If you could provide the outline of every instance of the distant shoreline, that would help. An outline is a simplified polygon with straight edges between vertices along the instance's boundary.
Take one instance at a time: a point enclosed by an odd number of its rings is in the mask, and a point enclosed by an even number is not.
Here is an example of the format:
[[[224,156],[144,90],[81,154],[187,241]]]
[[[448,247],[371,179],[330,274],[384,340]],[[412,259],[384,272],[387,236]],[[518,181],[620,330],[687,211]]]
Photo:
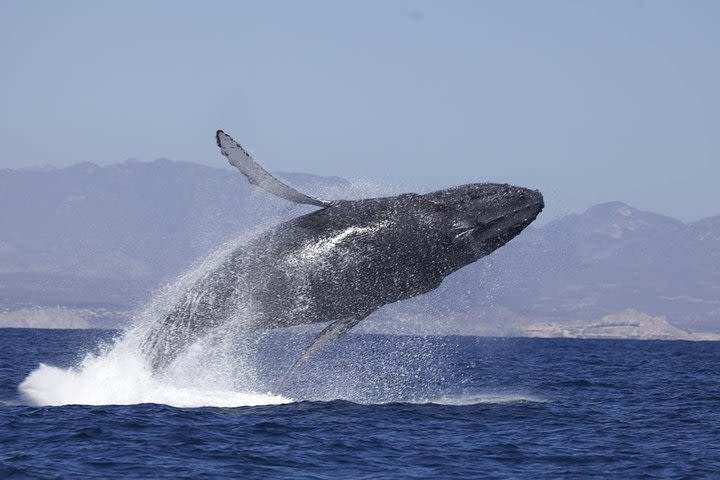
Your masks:
[[[516,339],[543,340],[574,340],[595,341],[599,340],[616,341],[669,342],[713,342],[720,341],[720,334],[698,334],[701,335],[708,335],[707,339],[703,337],[693,338],[644,338],[622,337],[566,337],[560,336],[548,337],[544,337],[525,335],[509,335],[503,336],[468,334],[453,333],[447,334],[428,334],[365,332],[351,332],[347,335],[374,336],[405,337],[421,337],[444,338],[460,337],[463,338],[477,338],[501,340]],[[81,328],[45,327],[0,327],[0,331],[7,330],[52,330],[60,332],[94,331],[101,332],[122,332],[124,329],[104,328],[93,327]]]

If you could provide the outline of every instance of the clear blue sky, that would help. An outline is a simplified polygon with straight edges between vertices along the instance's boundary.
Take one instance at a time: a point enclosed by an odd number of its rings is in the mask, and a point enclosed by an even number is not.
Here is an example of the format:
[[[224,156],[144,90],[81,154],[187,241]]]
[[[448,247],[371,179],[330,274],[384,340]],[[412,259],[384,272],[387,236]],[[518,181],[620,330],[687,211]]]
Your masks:
[[[87,161],[103,164],[163,157],[215,166],[226,166],[213,143],[213,132],[220,127],[237,137],[268,169],[375,179],[401,190],[483,181],[501,181],[540,188],[547,195],[547,219],[604,201],[623,200],[635,206],[691,220],[720,213],[720,1],[417,2],[404,1],[310,2],[137,2],[7,1],[0,2],[0,167],[63,165]]]

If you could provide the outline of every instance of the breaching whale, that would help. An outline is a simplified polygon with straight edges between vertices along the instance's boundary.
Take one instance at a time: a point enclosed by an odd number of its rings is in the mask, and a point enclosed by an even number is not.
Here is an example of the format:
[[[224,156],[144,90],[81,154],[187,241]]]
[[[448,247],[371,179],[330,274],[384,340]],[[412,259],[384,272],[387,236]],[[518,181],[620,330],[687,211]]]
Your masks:
[[[222,153],[253,184],[291,202],[317,206],[321,209],[288,221],[268,230],[231,253],[214,269],[186,291],[179,302],[155,327],[144,341],[143,348],[155,370],[162,369],[195,340],[232,320],[240,305],[253,313],[248,329],[270,329],[322,322],[330,322],[297,360],[291,371],[315,351],[342,335],[381,306],[423,294],[437,288],[446,276],[503,246],[532,222],[544,207],[543,196],[539,191],[504,184],[475,183],[424,194],[409,193],[391,197],[356,200],[322,200],[300,192],[269,174],[237,143],[223,131],[217,131],[216,139]]]

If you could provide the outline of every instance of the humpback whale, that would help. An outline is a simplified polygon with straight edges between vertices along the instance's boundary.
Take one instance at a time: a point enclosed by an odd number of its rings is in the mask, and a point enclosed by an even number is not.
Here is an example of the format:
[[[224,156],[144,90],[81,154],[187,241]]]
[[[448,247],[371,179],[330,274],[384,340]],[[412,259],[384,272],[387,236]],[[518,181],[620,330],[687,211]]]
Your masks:
[[[544,207],[542,194],[535,190],[505,184],[475,183],[423,194],[409,193],[390,197],[355,200],[323,200],[300,192],[271,175],[225,132],[217,131],[216,141],[223,155],[253,184],[288,201],[320,207],[311,213],[292,219],[266,231],[232,252],[215,268],[187,290],[176,305],[158,322],[144,341],[143,349],[154,369],[161,370],[194,341],[232,320],[239,308],[251,309],[252,319],[246,327],[250,330],[280,328],[312,323],[329,322],[293,365],[291,372],[314,352],[341,336],[382,306],[429,292],[438,287],[446,276],[496,250],[516,236],[535,219]]]

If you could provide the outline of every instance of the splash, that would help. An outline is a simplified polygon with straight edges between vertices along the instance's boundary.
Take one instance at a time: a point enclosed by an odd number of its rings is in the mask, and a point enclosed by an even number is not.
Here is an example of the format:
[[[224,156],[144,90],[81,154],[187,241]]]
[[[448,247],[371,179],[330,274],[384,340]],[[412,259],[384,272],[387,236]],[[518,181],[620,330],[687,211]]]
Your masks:
[[[232,407],[281,404],[294,401],[288,397],[272,393],[273,381],[258,375],[264,364],[275,364],[276,358],[258,357],[262,337],[242,335],[242,328],[221,330],[197,339],[160,375],[154,374],[142,348],[143,341],[192,286],[215,269],[235,250],[263,231],[297,212],[285,211],[268,219],[261,225],[227,242],[199,261],[186,272],[159,290],[145,306],[135,314],[132,324],[115,342],[85,356],[74,366],[66,368],[41,363],[18,387],[24,401],[34,405],[123,405],[149,403],[165,404],[177,407]],[[367,182],[355,182],[348,188],[323,192],[333,199],[343,194],[358,198],[378,193],[378,188]],[[252,312],[240,310],[232,323],[236,325],[251,320]],[[281,375],[281,371],[266,373],[266,377]]]
[[[204,379],[195,381],[180,381],[176,378],[162,378],[154,377],[145,360],[124,343],[103,354],[86,356],[77,367],[66,369],[42,364],[23,381],[19,388],[24,397],[33,405],[122,405],[154,403],[186,408],[210,406],[229,407],[282,404],[292,401],[282,396],[243,390],[228,389],[226,385]]]
[[[101,347],[99,352],[89,353],[76,365],[69,368],[40,364],[18,387],[24,401],[34,405],[121,405],[155,403],[187,408],[208,406],[230,407],[287,404],[291,399],[254,388],[254,368],[247,358],[229,355],[222,343],[211,337],[200,338],[161,375],[154,374],[141,346],[143,341],[156,325],[178,301],[181,295],[201,278],[217,267],[234,249],[243,244],[256,232],[254,231],[231,240],[194,265],[190,270],[159,290],[145,307],[135,314],[132,325],[111,344]]]

